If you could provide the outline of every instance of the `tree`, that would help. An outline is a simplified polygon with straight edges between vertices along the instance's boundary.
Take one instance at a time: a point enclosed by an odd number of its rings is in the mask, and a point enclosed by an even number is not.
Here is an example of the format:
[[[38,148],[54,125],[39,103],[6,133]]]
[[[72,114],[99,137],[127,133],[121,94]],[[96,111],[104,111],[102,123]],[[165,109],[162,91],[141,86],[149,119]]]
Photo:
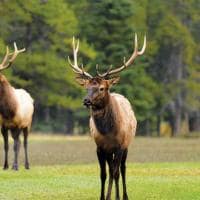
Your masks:
[[[154,35],[157,45],[157,52],[151,67],[151,73],[155,79],[159,82],[160,85],[163,85],[164,100],[162,105],[160,105],[160,109],[162,110],[167,108],[170,115],[169,119],[172,125],[173,135],[176,135],[181,132],[181,124],[182,120],[187,114],[188,106],[187,108],[186,101],[189,91],[186,85],[192,80],[189,80],[191,68],[194,63],[193,63],[195,52],[195,44],[193,39],[189,28],[187,25],[187,20],[185,20],[185,14],[183,11],[187,10],[187,14],[190,16],[193,13],[188,12],[188,5],[190,9],[190,5],[185,0],[184,2],[178,1],[173,2],[169,2],[160,7],[157,11],[153,13],[154,17],[149,20],[149,27],[155,29],[151,30]],[[152,22],[155,18],[157,23],[152,26],[153,22]],[[160,12],[165,10],[163,9],[168,10],[168,14],[167,12]],[[186,6],[184,10],[182,6]],[[174,8],[176,8],[176,12],[174,12]],[[150,6],[154,6],[152,5],[150,2]],[[152,14],[150,9],[150,14]]]
[[[14,2],[0,2],[1,20],[0,26],[4,31],[0,32],[0,37],[3,38],[4,43],[12,44],[15,40],[20,46],[24,46],[27,50],[25,54],[18,59],[15,67],[11,68],[7,74],[12,83],[16,86],[25,88],[31,93],[35,100],[37,119],[41,120],[40,115],[47,123],[50,119],[49,117],[51,106],[53,110],[62,107],[68,113],[75,109],[80,107],[81,101],[79,97],[78,97],[81,91],[74,82],[73,78],[74,76],[71,70],[67,70],[67,55],[71,54],[71,37],[78,32],[77,21],[73,11],[65,1],[33,1],[26,4],[23,0],[19,0]],[[84,57],[90,57],[94,55],[93,50],[85,43]],[[67,114],[66,114],[65,118],[69,118]]]
[[[99,62],[101,71],[107,70],[109,65],[118,66],[123,64],[123,56],[129,57],[133,51],[133,47],[134,29],[137,30],[133,25],[132,21],[135,12],[137,13],[134,8],[134,4],[130,0],[117,1],[111,0],[105,1],[87,1],[88,3],[82,12],[84,13],[88,13],[88,15],[82,14],[79,11],[79,15],[82,19],[80,23],[82,37],[87,38],[88,43],[92,44],[97,52],[96,58],[93,62],[91,70],[95,75],[95,64]],[[153,93],[148,91],[156,87],[152,79],[146,74],[145,69],[146,64],[143,58],[143,64],[140,62],[136,62],[135,69],[130,69],[121,73],[121,80],[122,84],[118,84],[116,87],[116,91],[126,96],[130,101],[134,105],[139,122],[146,121],[152,121],[153,119],[151,112],[154,106],[154,100]],[[140,132],[150,132],[150,128],[147,129],[140,126],[141,130]],[[139,40],[140,46],[143,41]],[[143,30],[143,37],[146,32]],[[142,28],[140,26],[138,29]],[[140,40],[142,37],[139,37]]]
[[[81,40],[79,62],[85,64],[87,69],[95,76],[95,66],[98,62],[101,72],[107,70],[111,64],[117,67],[123,64],[123,57],[129,57],[133,50],[133,44],[134,32],[138,33],[138,39],[139,49],[142,45],[143,35],[147,34],[147,48],[144,55],[136,60],[135,64],[120,74],[121,82],[113,90],[125,95],[130,101],[135,111],[138,121],[138,132],[145,135],[152,134],[157,130],[158,136],[163,121],[169,122],[175,136],[182,132],[183,122],[190,131],[199,131],[200,101],[200,59],[199,55],[200,29],[199,0],[176,0],[172,1],[148,0],[142,0],[138,1],[126,0],[117,1],[113,0],[104,0],[100,1],[84,0],[77,1],[67,0],[54,1],[50,0],[31,1],[27,3],[25,0],[7,1],[0,1],[0,30],[0,55],[3,56],[7,43],[10,47],[15,40],[20,48],[26,47],[27,51],[18,57],[14,66],[5,72],[8,78],[14,86],[27,89],[34,96],[36,109],[34,121],[34,128],[39,130],[63,132],[86,131],[88,118],[87,110],[82,108],[81,102],[84,92],[74,81],[74,74],[67,66],[67,55],[72,56],[71,42],[74,35]]]

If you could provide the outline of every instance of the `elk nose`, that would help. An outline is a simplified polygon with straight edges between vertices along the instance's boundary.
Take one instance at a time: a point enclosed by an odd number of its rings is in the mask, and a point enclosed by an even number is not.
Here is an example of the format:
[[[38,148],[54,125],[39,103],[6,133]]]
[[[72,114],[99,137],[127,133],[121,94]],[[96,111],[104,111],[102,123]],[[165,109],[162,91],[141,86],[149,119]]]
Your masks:
[[[88,107],[92,104],[91,103],[90,99],[86,97],[85,99],[84,97],[83,104],[84,106]]]

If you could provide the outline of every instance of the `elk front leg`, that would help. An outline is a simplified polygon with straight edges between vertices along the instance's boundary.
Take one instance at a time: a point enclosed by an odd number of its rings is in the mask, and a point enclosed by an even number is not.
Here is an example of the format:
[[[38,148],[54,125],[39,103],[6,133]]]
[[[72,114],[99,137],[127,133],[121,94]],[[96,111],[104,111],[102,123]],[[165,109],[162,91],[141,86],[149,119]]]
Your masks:
[[[4,144],[5,158],[5,160],[3,168],[5,170],[9,168],[8,161],[8,152],[9,148],[8,137],[8,129],[4,126],[2,126],[1,130],[2,136],[3,134]]]
[[[121,162],[121,174],[122,178],[123,190],[123,200],[128,200],[128,197],[126,187],[126,160],[128,152],[128,151],[126,148],[123,153],[122,159]]]
[[[118,148],[114,154],[114,162],[113,160],[114,165],[113,176],[115,180],[115,187],[116,191],[115,192],[115,196],[116,200],[120,200],[119,189],[119,169],[121,162],[123,154],[124,151],[120,148],[119,149]]]
[[[105,189],[106,173],[106,155],[104,151],[100,148],[97,148],[97,155],[100,167],[100,171],[101,183],[101,193],[100,200],[105,200]]]
[[[107,163],[108,161],[109,171],[109,178],[108,189],[106,197],[106,200],[110,200],[111,198],[111,194],[113,182],[113,168],[114,170],[113,166],[114,168],[113,163],[113,153],[107,153],[106,157]]]
[[[14,145],[13,149],[14,151],[14,160],[12,169],[14,170],[18,170],[18,155],[20,147],[20,142],[19,138],[20,132],[21,130],[17,128],[12,128],[11,131],[12,136],[14,140]]]

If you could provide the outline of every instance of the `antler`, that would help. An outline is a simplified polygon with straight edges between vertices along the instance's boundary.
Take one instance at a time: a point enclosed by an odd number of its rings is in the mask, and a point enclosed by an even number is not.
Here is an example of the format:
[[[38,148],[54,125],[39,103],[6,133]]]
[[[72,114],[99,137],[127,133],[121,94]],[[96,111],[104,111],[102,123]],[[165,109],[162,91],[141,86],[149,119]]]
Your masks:
[[[74,61],[73,65],[72,63],[69,56],[68,57],[68,61],[72,68],[74,72],[83,78],[90,79],[93,77],[88,73],[86,72],[85,71],[82,63],[81,69],[78,65],[77,58],[77,56],[79,48],[79,40],[78,40],[76,45],[75,43],[75,39],[73,36],[73,44],[72,42],[73,49],[73,53]]]
[[[6,52],[6,54],[3,59],[2,63],[0,65],[0,71],[5,69],[11,66],[11,65],[16,58],[18,54],[25,51],[25,48],[18,50],[16,43],[14,41],[14,51],[13,53],[9,53],[9,49],[7,45]]]
[[[127,62],[124,56],[124,64],[122,66],[112,70],[111,69],[112,66],[110,67],[106,73],[100,74],[97,67],[97,75],[100,77],[104,78],[114,74],[118,73],[126,68],[133,63],[134,59],[139,55],[142,55],[144,52],[146,48],[146,36],[144,36],[144,43],[141,51],[138,51],[138,45],[137,38],[137,34],[135,34],[135,46],[133,54],[131,56]]]

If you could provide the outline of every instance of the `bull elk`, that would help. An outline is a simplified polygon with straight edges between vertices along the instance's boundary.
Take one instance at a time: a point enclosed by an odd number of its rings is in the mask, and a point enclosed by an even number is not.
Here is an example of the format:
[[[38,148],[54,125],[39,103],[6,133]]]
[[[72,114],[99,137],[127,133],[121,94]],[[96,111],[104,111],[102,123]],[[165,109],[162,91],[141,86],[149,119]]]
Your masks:
[[[20,141],[19,136],[21,131],[23,131],[24,137],[25,162],[25,169],[29,169],[28,155],[27,150],[27,141],[29,129],[31,125],[33,112],[34,110],[33,104],[33,100],[29,94],[25,90],[21,89],[16,89],[13,87],[11,85],[3,74],[0,73],[0,117],[1,131],[3,136],[4,142],[5,160],[4,164],[3,169],[8,169],[8,150],[9,146],[8,141],[8,132],[10,129],[12,137],[14,140],[14,160],[12,168],[15,170],[18,170],[18,154],[20,146]],[[18,50],[16,43],[14,43],[14,52],[10,53],[8,46],[7,48],[5,56],[0,66],[0,72],[5,69],[11,66],[13,62],[16,58],[18,54],[24,52],[25,49]]]
[[[101,74],[98,69],[98,65],[96,66],[97,76],[94,77],[84,70],[83,65],[80,67],[78,66],[77,57],[79,46],[79,41],[76,43],[73,37],[73,63],[68,56],[68,61],[73,70],[76,74],[78,83],[87,89],[87,95],[82,102],[85,106],[90,108],[90,130],[97,146],[97,155],[100,167],[101,191],[100,199],[105,200],[106,163],[107,161],[109,168],[109,176],[108,189],[106,197],[106,200],[111,200],[111,193],[113,182],[115,179],[116,195],[116,199],[120,200],[119,191],[119,176],[121,171],[123,190],[123,200],[128,200],[128,197],[126,187],[126,160],[128,151],[128,147],[134,135],[135,135],[137,122],[134,113],[128,100],[122,95],[115,93],[110,93],[109,88],[118,82],[119,78],[118,74],[132,64],[136,57],[144,53],[146,46],[146,35],[144,38],[144,43],[141,51],[138,51],[137,36],[135,33],[135,45],[134,52],[128,60],[124,59],[123,65],[114,69],[110,67],[107,72]]]

